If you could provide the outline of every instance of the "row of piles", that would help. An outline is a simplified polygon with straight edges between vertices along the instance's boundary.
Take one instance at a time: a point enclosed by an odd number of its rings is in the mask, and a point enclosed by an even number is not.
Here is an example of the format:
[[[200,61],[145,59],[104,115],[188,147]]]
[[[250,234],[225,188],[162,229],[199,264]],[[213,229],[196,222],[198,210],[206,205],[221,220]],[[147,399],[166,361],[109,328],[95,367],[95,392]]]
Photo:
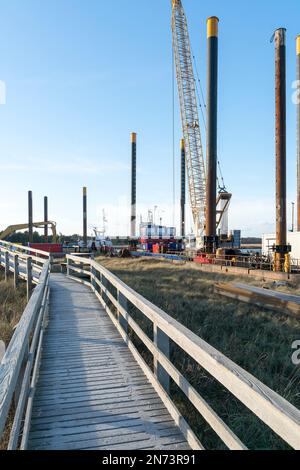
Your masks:
[[[283,271],[286,260],[286,256],[292,248],[287,244],[286,182],[286,148],[287,144],[286,135],[286,28],[280,28],[275,31],[274,37],[275,41],[275,85],[276,107],[276,244],[274,248],[275,252],[275,271]],[[208,57],[207,70],[207,178],[205,243],[206,251],[210,253],[214,252],[218,243],[216,227],[217,176],[217,119],[218,97],[218,18],[210,17],[207,22]],[[296,38],[297,68],[296,97],[297,103],[297,230],[300,231],[300,95],[300,36]]]
[[[33,243],[33,224],[34,226],[33,219],[33,195],[32,191],[28,191],[28,233],[29,243]],[[46,195],[44,198],[44,223],[45,221],[44,230],[44,240],[46,244],[48,241],[48,198]]]
[[[275,83],[276,105],[276,233],[275,258],[275,270],[280,271],[284,270],[286,258],[291,249],[287,242],[287,220],[286,197],[286,151],[287,147],[286,130],[286,28],[279,28],[275,33]],[[296,95],[297,113],[297,231],[300,231],[300,98],[299,94],[300,88],[300,35],[296,39],[297,69]]]

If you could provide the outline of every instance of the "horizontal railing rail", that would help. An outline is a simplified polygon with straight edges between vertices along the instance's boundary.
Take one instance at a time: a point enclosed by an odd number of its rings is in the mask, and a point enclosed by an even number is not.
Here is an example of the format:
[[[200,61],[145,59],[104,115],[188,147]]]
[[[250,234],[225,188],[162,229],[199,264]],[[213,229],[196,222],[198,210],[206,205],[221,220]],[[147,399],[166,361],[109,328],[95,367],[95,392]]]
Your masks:
[[[37,258],[46,259],[50,259],[51,257],[51,253],[41,250],[34,248],[21,245],[1,240],[0,241],[0,247],[2,248],[6,248],[7,250],[22,254],[26,254],[30,256],[34,256]]]
[[[49,298],[49,284],[50,264],[49,260],[9,251],[7,244],[5,249],[0,245],[0,254],[1,264],[5,269],[6,279],[11,271],[14,275],[14,283],[16,287],[19,278],[27,280],[27,290],[28,302],[0,364],[0,439],[6,427],[8,416],[12,409],[13,420],[8,449],[25,448],[31,412],[31,407],[41,348],[42,339]],[[31,293],[33,283],[37,285]]]
[[[67,270],[68,276],[75,280],[91,287],[152,384],[159,394],[173,417],[177,422],[192,448],[197,449],[203,448],[169,397],[170,378],[174,381],[210,426],[229,449],[247,449],[241,441],[188,381],[172,362],[169,352],[171,340],[178,346],[230,392],[272,430],[293,448],[300,449],[300,411],[286,400],[265,385],[162,310],[157,307],[135,291],[98,263],[91,259],[67,255]],[[132,305],[153,324],[153,340],[146,334],[129,313],[128,303]],[[154,373],[145,362],[132,341],[129,332],[129,328],[133,331],[152,355],[154,362]],[[117,317],[113,311],[117,311]]]
[[[27,282],[27,299],[29,300],[33,286],[39,283],[40,274],[44,266],[47,259],[36,256],[31,256],[28,254],[21,253],[4,248],[0,245],[0,264],[4,269],[5,275],[5,279],[8,280],[10,274],[13,274],[14,287],[17,288],[18,283],[20,278],[21,279]]]
[[[217,282],[214,286],[215,293],[221,295],[244,302],[259,306],[259,307],[266,308],[273,310],[278,310],[281,314],[284,313],[300,319],[300,311],[299,296],[287,292],[277,291],[247,285],[234,282],[230,283]]]

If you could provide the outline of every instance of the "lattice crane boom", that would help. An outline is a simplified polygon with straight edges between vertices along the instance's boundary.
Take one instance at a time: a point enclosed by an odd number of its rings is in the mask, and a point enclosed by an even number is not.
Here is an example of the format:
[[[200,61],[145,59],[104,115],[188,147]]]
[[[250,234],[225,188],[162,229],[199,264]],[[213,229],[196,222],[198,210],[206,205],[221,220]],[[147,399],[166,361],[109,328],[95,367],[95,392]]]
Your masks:
[[[206,192],[206,187],[205,166],[201,136],[196,91],[190,43],[187,22],[181,0],[172,0],[172,24],[173,46],[179,97],[183,133],[185,144],[187,170],[190,202],[195,228],[196,237],[200,237],[203,234],[205,222]]]

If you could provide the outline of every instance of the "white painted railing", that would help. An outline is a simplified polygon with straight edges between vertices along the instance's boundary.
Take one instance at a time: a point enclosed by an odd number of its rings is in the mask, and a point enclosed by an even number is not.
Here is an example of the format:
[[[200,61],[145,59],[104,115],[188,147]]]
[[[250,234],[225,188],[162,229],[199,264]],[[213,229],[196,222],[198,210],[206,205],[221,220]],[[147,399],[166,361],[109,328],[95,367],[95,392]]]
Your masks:
[[[0,438],[2,436],[13,401],[16,407],[8,448],[13,449],[26,447],[27,434],[31,413],[32,402],[41,348],[45,319],[49,297],[49,283],[50,263],[48,259],[17,252],[9,249],[8,245],[0,246],[0,254],[1,264],[5,269],[6,279],[11,271],[14,275],[15,286],[19,278],[26,280],[29,300],[0,364]],[[31,294],[32,283],[37,285]],[[22,440],[20,443],[20,433],[22,433]]]
[[[198,411],[229,449],[246,449],[246,447],[234,433],[190,384],[171,361],[169,353],[169,344],[171,339],[175,343],[237,398],[263,422],[294,449],[300,449],[300,411],[287,401],[188,329],[136,292],[98,263],[91,259],[67,255],[67,271],[70,278],[90,286],[124,339],[148,378],[163,400],[172,416],[177,422],[192,448],[197,449],[203,448],[175,407],[168,394],[170,378],[175,382]],[[129,314],[128,302],[137,308],[153,325],[153,342]],[[129,326],[144,344],[153,357],[154,363],[154,374],[145,362],[131,340],[127,330]],[[112,312],[116,309],[118,317]]]
[[[16,252],[17,253],[30,255],[30,256],[44,259],[50,259],[52,255],[48,252],[34,248],[21,245],[1,240],[0,241],[0,247],[5,248],[10,251]]]
[[[20,247],[17,245],[13,245],[9,246],[6,242],[0,242],[0,265],[5,269],[5,279],[8,280],[10,274],[12,272],[15,289],[20,278],[27,282],[27,298],[29,300],[33,284],[38,284],[39,282],[40,275],[46,261],[49,260],[49,253],[43,252],[39,250],[39,253],[29,254],[31,251],[23,252],[20,250],[27,250],[27,247]],[[1,245],[1,243],[5,243],[5,245]]]

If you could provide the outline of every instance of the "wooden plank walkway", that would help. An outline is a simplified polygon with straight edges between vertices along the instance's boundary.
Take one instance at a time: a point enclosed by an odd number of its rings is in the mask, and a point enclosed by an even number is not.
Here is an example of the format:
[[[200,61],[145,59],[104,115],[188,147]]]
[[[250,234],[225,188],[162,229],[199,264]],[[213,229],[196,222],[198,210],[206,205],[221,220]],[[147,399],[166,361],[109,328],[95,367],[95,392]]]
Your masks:
[[[42,358],[33,406],[28,449],[68,450],[83,449],[116,450],[160,449],[188,450],[189,446],[159,397],[147,379],[109,318],[90,289],[71,280],[62,274],[51,274],[50,283],[51,292],[49,322],[44,339]]]

